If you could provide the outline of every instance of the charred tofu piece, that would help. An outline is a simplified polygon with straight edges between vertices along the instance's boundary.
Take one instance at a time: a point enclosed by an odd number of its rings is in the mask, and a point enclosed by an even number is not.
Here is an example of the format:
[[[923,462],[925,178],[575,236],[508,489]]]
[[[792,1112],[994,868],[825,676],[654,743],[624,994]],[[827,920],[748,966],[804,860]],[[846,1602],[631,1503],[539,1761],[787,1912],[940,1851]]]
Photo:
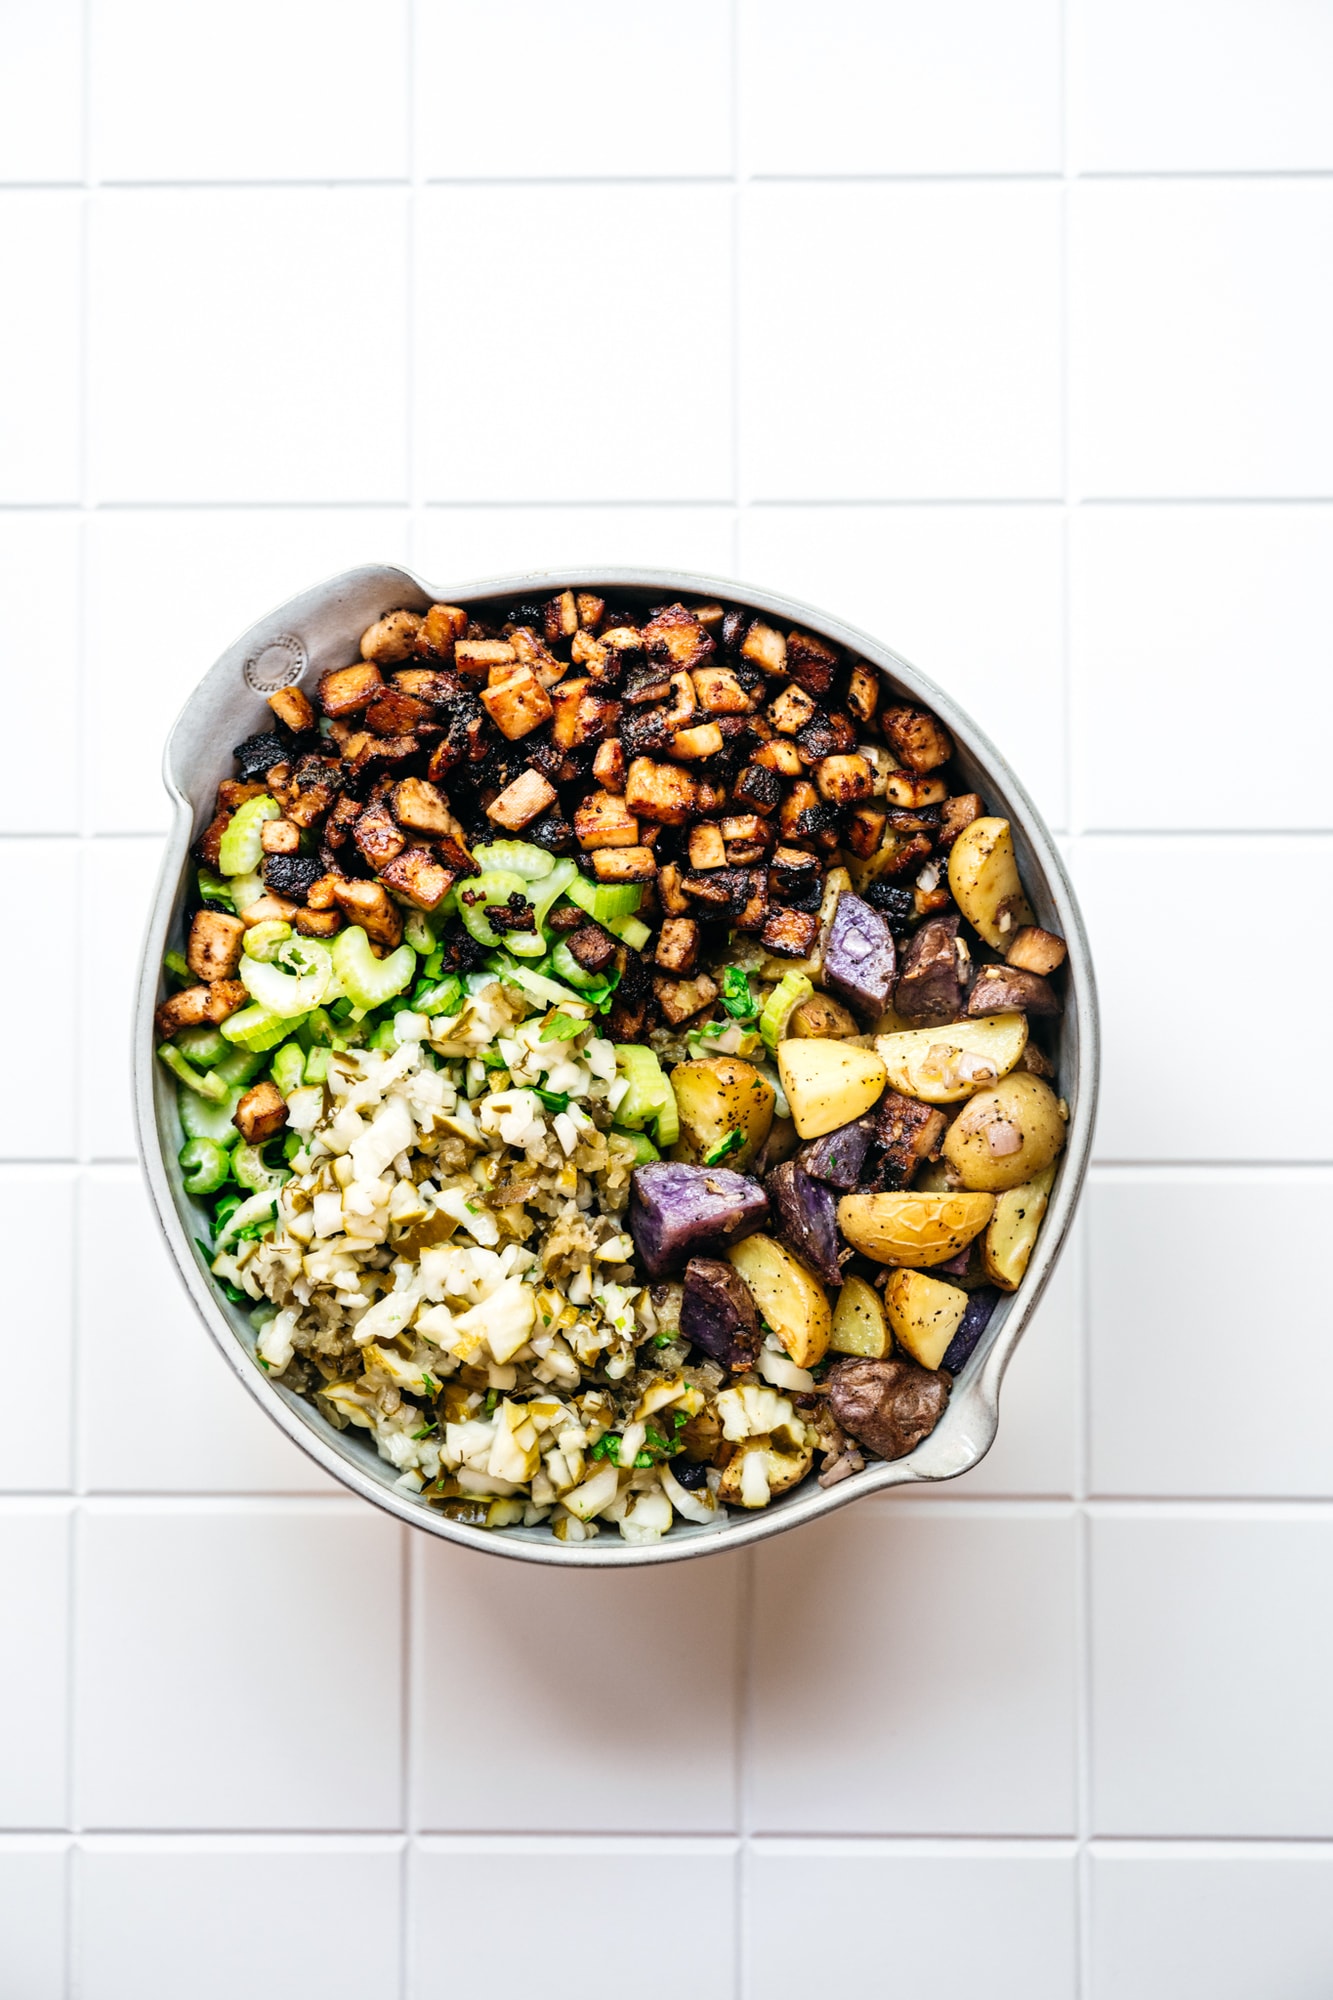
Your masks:
[[[787,642],[779,631],[756,618],[749,626],[739,650],[742,658],[753,663],[767,674],[780,675],[787,671]]]
[[[782,806],[779,818],[780,833],[784,841],[817,840],[826,833],[833,832],[836,845],[837,809],[821,799],[812,784],[805,780],[798,780],[792,786]]]
[[[423,616],[415,640],[414,651],[417,657],[451,660],[456,641],[467,631],[467,612],[460,607],[441,604],[431,606]]]
[[[373,662],[362,661],[350,666],[327,673],[319,681],[316,692],[319,704],[324,714],[335,719],[360,712],[379,697],[385,686],[378,668]]]
[[[393,787],[391,796],[393,817],[400,826],[412,832],[430,835],[457,835],[457,822],[446,800],[433,784],[417,778],[406,778]]]
[[[328,766],[323,765],[319,774],[298,769],[291,789],[285,802],[285,817],[300,829],[308,831],[333,804],[336,794],[334,781]]]
[[[760,744],[754,753],[752,765],[770,771],[779,778],[791,778],[800,776],[805,768],[798,748],[794,740],[782,737],[776,737]]]
[[[765,816],[772,814],[780,804],[782,796],[782,782],[777,771],[755,760],[741,771],[731,788],[732,801],[736,805]]]
[[[290,920],[294,930],[300,935],[309,937],[326,938],[334,935],[344,927],[344,919],[341,912],[336,909],[325,911],[312,910],[307,905],[295,908]]]
[[[673,734],[664,710],[656,709],[637,711],[632,708],[622,711],[619,734],[627,763],[639,756],[655,756],[669,753],[673,743]]]
[[[199,910],[192,919],[186,955],[189,967],[199,981],[207,982],[232,979],[238,966],[246,927],[240,918],[211,910]]]
[[[732,715],[748,715],[757,708],[757,699],[744,687],[734,669],[724,666],[696,668],[691,674],[698,708],[707,716]]]
[[[828,756],[847,754],[857,749],[856,732],[849,719],[839,711],[821,711],[803,726],[797,736],[797,748],[804,768],[811,769]]]
[[[976,794],[964,794],[947,798],[941,810],[938,841],[941,848],[948,848],[963,830],[982,814],[983,807],[981,797]]]
[[[155,1020],[159,1036],[167,1040],[188,1027],[206,1024],[218,1025],[249,1002],[249,994],[239,981],[225,979],[189,987],[171,996],[157,1008]]]
[[[319,858],[287,854],[277,854],[264,857],[262,872],[265,887],[278,896],[288,898],[295,902],[304,902],[312,886],[325,872]]]
[[[668,700],[671,689],[671,673],[669,661],[654,661],[639,659],[629,667],[624,679],[622,690],[623,699],[632,707],[639,707]]]
[[[308,698],[299,687],[291,686],[277,690],[265,698],[276,717],[297,735],[316,728],[317,718]]]
[[[271,892],[262,896],[256,901],[247,905],[242,920],[248,932],[264,922],[292,922],[299,905],[285,897]]]
[[[1014,936],[1006,956],[1008,965],[1043,977],[1059,969],[1068,954],[1064,940],[1055,934],[1034,925],[1021,927]]]
[[[668,862],[661,867],[657,876],[657,895],[662,908],[669,916],[686,916],[691,906],[683,888],[682,871],[676,862]]]
[[[286,818],[280,818],[263,822],[260,829],[262,853],[267,854],[290,854],[299,852],[301,831],[294,821]]]
[[[830,644],[808,633],[793,629],[786,637],[786,670],[790,677],[809,693],[821,697],[827,694],[840,665],[840,655]]]
[[[594,743],[611,732],[619,716],[619,702],[607,697],[598,684],[588,677],[568,678],[554,689],[551,699],[554,709],[552,741],[563,752],[588,743]]]
[[[782,734],[794,737],[817,715],[817,705],[813,698],[793,682],[768,706],[767,716],[774,729]]]
[[[574,829],[579,845],[587,851],[616,847],[625,848],[637,846],[640,841],[638,820],[629,809],[624,798],[608,792],[594,792],[586,797],[575,811]]]
[[[311,886],[307,893],[306,906],[310,910],[326,912],[336,908],[335,888],[338,882],[345,878],[339,873],[329,871],[321,874]]]
[[[724,746],[724,739],[718,724],[709,722],[693,724],[675,731],[669,745],[669,754],[675,759],[686,762],[700,761],[720,754]]]
[[[917,930],[907,946],[902,971],[894,990],[893,1008],[905,1020],[922,1025],[941,1025],[957,1020],[962,1012],[964,981],[958,946],[959,916],[934,916]]]
[[[645,845],[600,848],[591,855],[596,880],[612,882],[643,882],[652,880],[656,872],[656,862],[651,848]]]
[[[605,617],[606,603],[604,598],[594,593],[579,591],[576,595],[576,608],[580,630],[595,631]]]
[[[418,725],[431,719],[432,709],[428,704],[395,687],[387,689],[385,693],[368,707],[365,714],[365,726],[374,734],[384,737],[395,736],[413,731]]]
[[[497,685],[486,688],[479,697],[495,725],[508,740],[519,740],[550,719],[553,713],[552,701],[529,667],[522,666]]]
[[[553,809],[531,824],[526,831],[526,840],[554,854],[562,855],[570,852],[575,845],[573,828],[558,810]]]
[[[863,724],[869,724],[873,719],[878,705],[880,690],[879,678],[873,669],[862,662],[855,662],[851,668],[846,697],[847,706],[855,718]]]
[[[566,662],[556,658],[541,638],[530,627],[521,625],[509,630],[508,639],[519,662],[528,666],[543,686],[550,688],[563,677],[567,670]]]
[[[720,828],[715,822],[700,821],[691,828],[688,839],[688,852],[690,868],[694,870],[708,870],[726,867],[726,847]]]
[[[529,768],[512,781],[485,809],[487,817],[505,830],[518,833],[556,802],[557,791],[539,771]]]
[[[571,639],[579,628],[578,602],[574,590],[568,589],[547,602],[544,607],[544,628],[547,645],[555,645],[562,640]]]
[[[414,667],[396,671],[392,678],[393,689],[427,705],[431,711],[448,710],[461,698],[466,699],[462,683],[452,673],[424,667]]]
[[[384,665],[392,665],[412,657],[422,620],[419,614],[405,609],[399,609],[386,614],[369,627],[361,636],[360,647],[362,659]]]
[[[234,747],[233,754],[236,760],[241,780],[245,784],[258,784],[273,767],[286,760],[289,747],[285,739],[276,732],[259,732]],[[224,802],[219,787],[219,803],[229,803],[232,807],[243,802],[240,798],[230,797]],[[256,792],[249,792],[246,796],[256,796]],[[267,789],[261,783],[260,790]]]
[[[815,769],[815,782],[820,795],[826,802],[841,806],[854,805],[872,796],[874,780],[870,765],[864,757],[855,753],[825,756]]]
[[[687,726],[695,719],[697,712],[697,699],[692,678],[688,672],[680,671],[672,675],[669,683],[670,701],[665,713],[665,719],[673,731]]]
[[[884,810],[873,806],[860,805],[850,815],[844,830],[844,845],[858,859],[868,859],[878,852],[884,837],[888,817]]]
[[[941,777],[916,775],[904,770],[888,772],[884,782],[884,795],[891,807],[913,811],[938,805],[947,797],[947,784]]]
[[[680,875],[680,890],[688,900],[687,907],[701,906],[706,914],[715,917],[730,916],[732,896],[725,869],[698,873],[690,872]]]
[[[642,636],[649,658],[670,662],[673,669],[692,669],[702,664],[715,650],[715,642],[692,612],[679,602],[658,610],[644,627]]]
[[[883,1152],[876,1176],[882,1191],[908,1188],[921,1162],[937,1155],[947,1123],[945,1112],[889,1090],[875,1112],[875,1140]]]
[[[761,941],[765,949],[774,955],[798,958],[808,957],[813,949],[819,933],[819,918],[817,912],[805,912],[779,905],[770,911],[761,931]]]
[[[664,1018],[670,1026],[677,1026],[691,1018],[715,1000],[719,990],[715,981],[705,973],[689,979],[653,978],[653,991]]]
[[[683,917],[669,917],[662,924],[655,950],[655,963],[664,972],[683,977],[691,975],[696,967],[700,941],[700,926],[695,920]]]
[[[717,872],[716,878],[725,883],[729,891],[731,920],[734,928],[740,931],[757,933],[763,931],[768,914],[767,872],[763,867],[746,868],[729,866]]]
[[[721,831],[725,845],[728,865],[746,867],[753,866],[764,860],[773,841],[772,831],[765,819],[756,813],[745,813],[726,817],[721,822]]]
[[[454,647],[454,672],[471,687],[482,687],[497,680],[504,680],[519,664],[518,656],[507,639],[460,639]]]
[[[381,803],[367,808],[359,817],[353,829],[354,842],[366,863],[375,872],[379,872],[408,845],[405,835],[386,806]]]
[[[363,809],[362,802],[348,794],[343,794],[334,806],[325,824],[323,839],[326,846],[336,852],[345,845]]]
[[[618,677],[620,658],[590,632],[581,629],[571,642],[571,661],[574,666],[585,668],[591,677],[612,682]]]
[[[615,959],[618,942],[597,923],[585,923],[567,936],[566,942],[573,957],[586,972],[599,975],[605,972]]]
[[[194,843],[194,854],[202,865],[216,871],[219,865],[221,839],[230,821],[231,812],[225,811],[217,814]]]
[[[1062,1010],[1060,1001],[1045,977],[1016,966],[985,965],[980,968],[968,1000],[968,1015],[972,1017],[1008,1011],[1021,1011],[1034,1018],[1058,1016]]]
[[[882,712],[881,724],[886,740],[903,764],[912,772],[923,774],[936,770],[953,755],[953,742],[943,726],[929,711],[908,703],[889,704]]]
[[[646,757],[634,758],[627,773],[623,806],[630,811],[660,824],[681,825],[688,819],[696,804],[696,785],[689,775],[671,765],[657,763]]]
[[[413,845],[405,848],[379,870],[380,879],[389,888],[422,910],[435,910],[458,878],[457,871],[444,866],[430,849],[423,845]]]
[[[608,738],[599,744],[594,757],[592,769],[594,778],[603,789],[618,794],[623,792],[625,779],[626,765],[623,747],[618,738]]]
[[[822,870],[817,856],[807,850],[780,844],[773,852],[769,877],[770,894],[775,902],[787,904],[802,910],[806,908],[811,890],[815,891],[816,907],[822,876]]]
[[[365,930],[371,942],[392,949],[402,940],[402,915],[379,882],[341,881],[335,884],[334,893],[338,905],[351,924]]]
[[[280,1132],[288,1120],[286,1103],[276,1084],[267,1078],[246,1090],[238,1103],[233,1122],[246,1143],[260,1147]]]

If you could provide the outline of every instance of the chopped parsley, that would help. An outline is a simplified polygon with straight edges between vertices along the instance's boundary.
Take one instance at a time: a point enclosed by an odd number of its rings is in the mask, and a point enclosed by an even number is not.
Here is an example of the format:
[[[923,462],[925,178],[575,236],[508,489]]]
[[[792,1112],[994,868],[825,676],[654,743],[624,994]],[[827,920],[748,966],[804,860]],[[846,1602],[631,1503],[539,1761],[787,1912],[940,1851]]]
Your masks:
[[[703,1165],[713,1167],[741,1149],[745,1142],[745,1133],[737,1126],[729,1132],[703,1155]]]
[[[760,1010],[751,990],[748,974],[741,967],[729,966],[723,971],[721,1000],[724,1008],[735,1021],[742,1022],[753,1020]]]
[[[411,1434],[412,1441],[421,1441],[428,1438],[438,1430],[438,1423],[432,1419],[416,1432]]]
[[[553,1012],[544,1022],[541,1033],[541,1041],[546,1042],[556,1040],[565,1041],[573,1039],[588,1025],[586,1021],[563,1012]]]
[[[554,1092],[538,1088],[534,1093],[548,1110],[554,1113],[566,1112],[570,1101],[568,1093]]]
[[[422,1376],[423,1392],[430,1396],[434,1396],[440,1393],[442,1386],[429,1371],[423,1371]]]

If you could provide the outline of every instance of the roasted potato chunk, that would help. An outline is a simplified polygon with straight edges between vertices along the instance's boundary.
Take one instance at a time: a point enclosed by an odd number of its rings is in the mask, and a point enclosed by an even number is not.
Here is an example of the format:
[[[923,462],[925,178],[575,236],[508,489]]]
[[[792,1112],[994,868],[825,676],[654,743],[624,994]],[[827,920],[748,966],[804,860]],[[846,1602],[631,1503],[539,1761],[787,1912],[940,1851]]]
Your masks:
[[[1009,821],[994,817],[982,817],[973,821],[955,840],[949,856],[949,886],[961,912],[990,946],[1005,950],[1024,926],[1033,926],[1034,919],[1019,878]]]
[[[1011,967],[1044,977],[1060,968],[1067,955],[1067,948],[1063,939],[1034,925],[1022,927],[1013,938],[1006,955],[1006,962]]]
[[[754,1065],[737,1057],[719,1056],[678,1063],[670,1075],[680,1117],[681,1137],[673,1157],[707,1165],[723,1163],[738,1173],[746,1171],[766,1140],[772,1123],[775,1100],[773,1087]],[[706,980],[713,997],[717,997],[715,982]]]
[[[943,1156],[966,1189],[1000,1192],[1032,1180],[1053,1161],[1065,1143],[1065,1119],[1059,1100],[1042,1078],[1016,1071],[972,1098],[950,1127],[943,1143]]]

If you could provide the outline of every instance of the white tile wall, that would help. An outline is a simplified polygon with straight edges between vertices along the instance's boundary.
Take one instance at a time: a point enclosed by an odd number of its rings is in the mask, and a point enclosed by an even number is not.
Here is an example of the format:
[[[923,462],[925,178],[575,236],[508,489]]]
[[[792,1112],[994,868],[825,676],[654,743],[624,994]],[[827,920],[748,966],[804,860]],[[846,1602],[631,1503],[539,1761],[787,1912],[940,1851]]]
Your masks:
[[[3,1297],[0,1456],[0,1993],[22,2000],[301,1995],[581,1994],[597,1981],[747,2000],[827,1983],[1041,2000],[1324,2000],[1331,1977],[1333,1330],[1321,1277],[1333,1159],[1320,1016],[1328,984],[1329,573],[1333,515],[1333,14],[1316,0],[682,1],[669,9],[591,0],[239,0],[223,14],[147,0],[7,0],[0,39],[0,661],[9,738],[0,802]],[[424,1544],[345,1500],[257,1415],[206,1340],[162,1258],[134,1166],[125,1056],[130,989],[165,816],[157,772],[164,725],[216,652],[261,611],[355,560],[411,561],[442,582],[551,563],[663,563],[775,582],[867,625],[956,692],[1011,755],[1070,851],[1096,948],[1107,1039],[1099,1154],[1078,1233],[1004,1387],[1000,1442],[967,1481],[911,1501],[865,1505],[749,1557],[617,1578],[551,1578]],[[67,913],[47,948],[36,909]]]

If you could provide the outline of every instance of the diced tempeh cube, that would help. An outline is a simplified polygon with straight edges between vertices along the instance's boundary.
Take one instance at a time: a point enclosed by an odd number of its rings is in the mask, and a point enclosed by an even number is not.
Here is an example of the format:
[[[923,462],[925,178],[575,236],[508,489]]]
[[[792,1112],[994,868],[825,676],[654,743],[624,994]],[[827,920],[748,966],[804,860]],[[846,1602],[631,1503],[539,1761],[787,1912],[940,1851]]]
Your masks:
[[[552,740],[559,749],[568,750],[589,742],[595,742],[613,727],[619,715],[619,703],[605,695],[590,677],[570,677],[554,689],[550,698],[554,707]]]
[[[685,606],[675,603],[657,611],[643,629],[643,640],[651,657],[669,660],[677,668],[693,668],[715,651],[715,642]]]
[[[171,996],[157,1008],[155,1018],[158,1034],[164,1038],[170,1038],[188,1027],[206,1024],[217,1025],[249,1002],[249,995],[241,982],[232,980],[217,980],[187,988]]]
[[[402,921],[400,913],[381,883],[358,881],[336,881],[334,889],[335,899],[351,924],[364,929],[372,942],[393,948],[402,941]]]
[[[245,926],[239,917],[209,910],[199,910],[192,919],[186,955],[190,970],[203,982],[232,978],[240,958]]]
[[[617,793],[623,792],[626,768],[626,762],[622,744],[618,738],[609,738],[599,745],[593,760],[592,773],[597,782],[606,790]]]
[[[433,784],[412,776],[403,780],[394,787],[391,796],[393,815],[400,825],[411,831],[431,835],[457,834],[457,822],[446,800]]]
[[[289,854],[299,852],[301,830],[294,821],[285,817],[263,822],[260,829],[261,849],[264,854]]]
[[[668,753],[674,758],[687,762],[698,761],[720,754],[724,746],[724,739],[717,723],[702,723],[674,730]]]
[[[799,776],[803,768],[800,753],[794,741],[779,737],[761,744],[754,754],[753,764],[783,777]]]
[[[512,781],[485,810],[488,818],[508,831],[519,832],[555,802],[557,794],[555,789],[539,771],[529,768]]]
[[[287,1106],[281,1092],[273,1081],[266,1079],[251,1086],[240,1099],[233,1120],[244,1141],[255,1146],[261,1146],[278,1133],[287,1122]]]
[[[308,698],[299,687],[290,686],[277,690],[266,697],[268,704],[276,716],[294,732],[300,733],[313,729],[316,725],[316,716]]]
[[[507,641],[469,639],[456,642],[454,650],[454,669],[460,679],[471,684],[482,684],[490,678],[495,667],[503,667],[511,671],[520,664],[515,650]]]
[[[840,663],[840,657],[836,650],[826,642],[808,633],[793,629],[787,636],[785,671],[809,693],[818,696],[823,696],[831,685]]]
[[[794,737],[810,721],[817,711],[816,702],[802,689],[792,682],[768,707],[767,715],[774,729],[783,734]]]
[[[458,878],[457,872],[443,865],[429,847],[414,844],[398,854],[380,870],[380,879],[385,885],[417,907],[426,910],[435,910]]]
[[[565,941],[573,957],[584,970],[594,974],[603,973],[614,960],[617,948],[617,941],[598,924],[585,922],[576,930],[568,934]]]
[[[691,828],[688,841],[689,864],[692,869],[701,871],[726,866],[726,852],[724,840],[719,826],[714,822],[701,821]]]
[[[1063,964],[1067,954],[1066,942],[1058,936],[1037,926],[1023,926],[1016,932],[1006,955],[1007,965],[1044,976],[1056,970]]]
[[[387,613],[366,630],[361,637],[360,648],[363,659],[380,664],[394,664],[410,657],[414,651],[416,639],[422,623],[420,615],[404,608]]]
[[[631,764],[626,776],[625,805],[629,810],[649,819],[665,824],[683,824],[695,807],[697,793],[695,783],[689,775],[671,765],[656,763],[648,757],[637,757]]]
[[[656,862],[651,848],[645,845],[629,847],[610,847],[597,849],[591,856],[595,875],[599,881],[622,882],[641,882],[651,880],[656,872]]]
[[[945,800],[941,811],[938,841],[940,848],[949,847],[963,830],[982,814],[983,803],[979,795],[974,793],[953,796]]]
[[[868,723],[873,719],[878,703],[880,691],[879,677],[874,670],[860,661],[852,666],[846,697],[847,706],[859,722]]]
[[[333,718],[353,714],[369,705],[383,690],[384,684],[378,668],[373,662],[363,661],[350,666],[327,673],[319,681],[316,692],[319,703],[325,714]]]
[[[777,675],[786,671],[787,643],[780,632],[757,618],[750,626],[740,649],[742,657],[752,661],[766,672]]]
[[[549,719],[553,712],[551,700],[529,667],[519,667],[504,683],[483,690],[480,698],[495,725],[510,740],[518,740]]]
[[[343,927],[345,919],[339,909],[315,910],[305,905],[296,908],[290,920],[295,931],[302,936],[325,938],[334,935]]]
[[[761,934],[761,940],[766,950],[778,956],[807,957],[813,949],[819,932],[819,915],[779,906],[770,910]]]
[[[915,810],[942,803],[947,795],[947,785],[944,779],[933,776],[916,774],[905,768],[886,774],[884,795],[890,804],[898,808]]]
[[[691,1018],[716,999],[719,988],[706,973],[687,980],[677,980],[661,977],[654,978],[653,990],[662,1014],[670,1025],[675,1026]]]
[[[367,808],[358,819],[353,830],[355,844],[370,868],[378,873],[408,844],[405,836],[386,806],[378,804]]]
[[[665,919],[661,927],[655,951],[655,963],[665,971],[683,976],[692,974],[696,966],[700,940],[700,928],[698,922],[687,917],[673,916]]]
[[[432,710],[428,704],[396,687],[392,687],[366,709],[364,720],[367,728],[374,734],[385,737],[411,732],[419,723],[431,720]]]
[[[947,761],[953,752],[952,740],[942,724],[928,711],[911,704],[892,704],[882,712],[881,726],[889,743],[904,765],[914,772],[926,773],[934,770]]]
[[[818,791],[826,801],[839,805],[852,805],[873,795],[874,777],[868,760],[856,753],[826,756],[816,767],[815,778]]]
[[[697,667],[691,674],[699,708],[707,715],[738,715],[751,713],[758,705],[757,698],[745,690],[732,667]]]
[[[544,608],[545,637],[548,644],[554,645],[562,639],[572,638],[579,627],[577,600],[573,589],[567,589],[547,602]]]
[[[588,851],[612,847],[628,848],[638,846],[640,838],[638,820],[628,809],[624,799],[608,792],[594,792],[586,797],[576,809],[574,823],[575,835],[581,847]]]

